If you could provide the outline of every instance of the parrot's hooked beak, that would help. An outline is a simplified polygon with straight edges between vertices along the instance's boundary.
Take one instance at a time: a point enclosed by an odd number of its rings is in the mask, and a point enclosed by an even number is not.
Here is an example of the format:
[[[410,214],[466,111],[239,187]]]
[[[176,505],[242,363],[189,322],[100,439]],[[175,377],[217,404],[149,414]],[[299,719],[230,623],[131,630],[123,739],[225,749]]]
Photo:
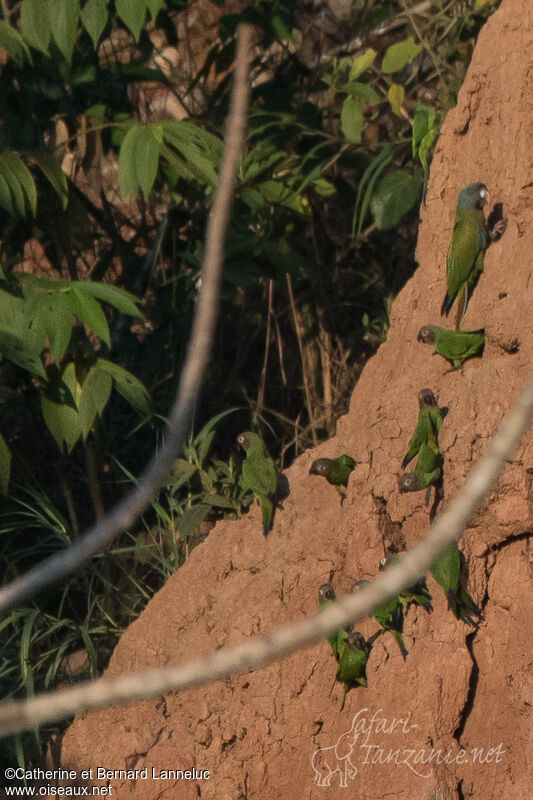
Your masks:
[[[488,204],[490,200],[490,196],[488,190],[484,188],[485,189],[481,189],[480,193],[480,197],[483,205]]]

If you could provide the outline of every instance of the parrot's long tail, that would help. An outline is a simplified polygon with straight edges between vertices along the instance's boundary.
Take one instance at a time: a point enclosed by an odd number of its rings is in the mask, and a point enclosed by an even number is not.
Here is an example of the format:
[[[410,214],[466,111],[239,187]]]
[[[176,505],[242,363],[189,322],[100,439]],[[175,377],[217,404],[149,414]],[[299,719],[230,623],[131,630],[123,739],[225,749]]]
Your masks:
[[[403,659],[405,661],[408,653],[403,636],[401,632],[394,630],[390,630],[402,654]]]
[[[455,297],[447,293],[444,298],[441,308],[441,316],[448,316],[455,299]]]
[[[273,509],[273,505],[269,498],[263,495],[258,497],[258,501],[261,508],[262,515],[263,531],[265,537],[267,536],[270,530],[272,525]]]

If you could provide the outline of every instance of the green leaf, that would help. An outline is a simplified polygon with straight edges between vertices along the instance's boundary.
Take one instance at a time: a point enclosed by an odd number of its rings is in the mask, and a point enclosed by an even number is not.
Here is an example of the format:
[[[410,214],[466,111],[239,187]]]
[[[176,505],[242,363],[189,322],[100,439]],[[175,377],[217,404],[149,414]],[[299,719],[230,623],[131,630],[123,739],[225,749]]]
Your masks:
[[[235,510],[235,504],[229,499],[221,495],[217,494],[212,494],[204,493],[203,498],[213,507],[217,507],[221,508]]]
[[[383,59],[381,70],[385,73],[393,73],[398,71],[403,68],[406,64],[411,63],[421,50],[422,46],[415,43],[412,36],[402,41],[389,46]]]
[[[3,47],[19,68],[22,67],[25,59],[32,63],[31,53],[25,41],[18,31],[3,20],[0,20],[0,46]]]
[[[138,189],[138,183],[136,173],[135,154],[136,140],[139,128],[138,126],[134,126],[127,131],[120,147],[118,171],[118,177],[121,194],[124,199],[136,196]]]
[[[79,6],[79,0],[56,0],[49,9],[53,12],[51,30],[52,36],[58,47],[70,66],[73,51],[76,40],[77,29],[80,11]]]
[[[371,66],[377,54],[372,48],[368,48],[363,54],[354,59],[350,71],[350,79],[355,80]]]
[[[101,36],[104,30],[108,20],[107,0],[87,0],[83,8],[80,13],[82,23],[92,39],[95,50],[96,50]]]
[[[4,495],[7,494],[8,486],[10,477],[11,461],[11,455],[4,439],[2,435],[0,435],[0,490]]]
[[[347,97],[343,104],[341,114],[341,128],[347,140],[358,145],[361,141],[362,131],[364,122],[363,111],[360,101],[353,97]]]
[[[314,190],[318,195],[328,197],[326,196],[331,196],[336,193],[336,189],[334,185],[329,181],[323,178],[320,178],[312,182],[312,186]]]
[[[414,205],[418,199],[421,188],[421,181],[417,178],[402,170],[397,170],[386,175],[380,182],[372,197],[370,205],[374,221],[378,229],[383,230],[393,228],[399,221]]]
[[[113,386],[113,381],[111,375],[101,370],[92,368],[89,372],[83,384],[79,407],[80,423],[84,439],[86,438],[97,416],[101,416],[108,402]]]
[[[29,170],[18,154],[12,150],[4,150],[0,156],[0,168],[4,173],[5,178],[11,170],[12,179],[9,182],[13,193],[18,185],[33,215],[36,213],[37,197],[37,193],[34,180]],[[20,194],[17,206],[22,209],[21,216],[25,216],[25,204],[24,199],[20,203]]]
[[[175,491],[190,480],[191,477],[197,472],[197,468],[195,465],[184,459],[176,459],[176,460],[172,469],[171,479],[170,483],[173,491]]]
[[[146,13],[146,4],[145,0],[115,0],[116,11],[126,26],[133,35],[135,42],[138,42],[143,25]]]
[[[46,374],[40,358],[40,351],[33,350],[24,339],[6,330],[0,330],[0,351],[6,358],[34,375],[46,379]]]
[[[412,129],[412,152],[414,157],[416,157],[420,143],[426,134],[435,117],[435,109],[422,104],[418,104],[415,110]]]
[[[94,368],[106,372],[111,375],[116,389],[130,404],[141,416],[146,417],[151,414],[151,401],[150,396],[141,382],[133,375],[123,368],[104,359],[99,358]]]
[[[150,13],[153,22],[155,22],[157,16],[159,12],[165,5],[165,0],[146,0],[146,5]]]
[[[0,172],[0,206],[6,210],[13,217],[15,213],[13,202],[12,195],[7,182],[3,175]]]
[[[405,90],[403,86],[399,84],[393,83],[390,87],[388,91],[388,99],[391,105],[393,111],[396,115],[401,116],[401,110],[405,97]]]
[[[181,539],[186,539],[191,534],[192,530],[198,526],[205,518],[211,509],[211,506],[207,504],[198,504],[185,510],[183,514],[179,519],[177,523]]]
[[[45,387],[41,392],[41,406],[45,423],[61,451],[65,443],[68,452],[71,452],[73,448],[82,435],[81,419],[78,411],[69,404],[60,402],[50,396],[50,387]],[[80,394],[80,387],[76,379],[75,366],[71,361],[61,373],[61,379],[69,391],[72,398],[77,404]]]
[[[65,352],[71,337],[74,312],[68,292],[46,292],[25,290],[25,297],[26,301],[25,314],[29,324],[31,332],[35,335],[34,346],[44,347],[44,338],[48,339],[51,352],[57,365]]]
[[[31,154],[36,161],[39,167],[54,189],[60,198],[63,209],[66,208],[68,201],[68,191],[67,180],[60,163],[53,155],[46,150],[42,149],[32,151]]]
[[[375,104],[381,102],[382,98],[380,96],[369,84],[354,81],[347,84],[343,85],[342,89],[348,94],[359,98],[370,104]]]
[[[110,336],[108,324],[105,316],[99,304],[85,288],[85,283],[78,282],[70,288],[70,296],[74,313],[78,316],[80,322],[92,331],[110,347]]]
[[[88,282],[73,282],[73,286],[81,286],[84,292],[88,293],[101,300],[108,303],[123,313],[136,318],[142,317],[142,313],[138,309],[137,304],[139,301],[134,295],[121,288],[108,284],[86,281]]]
[[[50,41],[51,33],[51,27],[48,7],[47,3],[42,0],[22,0],[20,15],[21,33],[25,40],[32,46],[47,55]]]
[[[137,181],[146,200],[152,188],[157,172],[159,157],[159,144],[150,125],[143,125],[139,127],[135,141],[135,169]]]
[[[428,162],[429,154],[439,133],[438,127],[431,127],[423,138],[418,149],[418,156],[424,171],[425,180],[427,180],[428,174]]]

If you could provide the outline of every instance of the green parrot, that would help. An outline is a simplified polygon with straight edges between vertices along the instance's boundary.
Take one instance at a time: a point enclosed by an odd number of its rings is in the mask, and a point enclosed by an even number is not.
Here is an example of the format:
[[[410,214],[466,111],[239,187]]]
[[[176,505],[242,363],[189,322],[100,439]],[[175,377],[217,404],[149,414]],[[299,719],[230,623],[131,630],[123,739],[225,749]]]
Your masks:
[[[403,605],[398,597],[392,597],[373,611],[372,616],[378,623],[384,631],[390,632],[395,640],[401,652],[404,661],[408,653],[403,637]],[[369,584],[368,580],[358,580],[352,588],[352,591],[356,591]]]
[[[352,631],[343,641],[339,657],[339,662],[335,679],[344,683],[344,693],[341,708],[341,712],[343,710],[347,693],[354,686],[359,685],[367,687],[366,667],[371,647],[362,634],[356,631]]]
[[[472,615],[481,618],[481,612],[460,581],[461,564],[460,557],[460,552],[455,542],[443,552],[433,563],[430,568],[430,572],[438,584],[444,591],[448,600],[448,606],[457,618],[470,625],[475,626]]]
[[[320,613],[336,601],[336,595],[333,587],[331,583],[326,583],[319,587],[318,591],[319,611]],[[328,637],[329,643],[337,661],[339,661],[339,650],[344,644],[352,627],[351,623],[346,628],[335,632]]]
[[[434,352],[439,354],[452,363],[453,370],[461,368],[463,364],[467,359],[482,353],[485,343],[485,333],[484,329],[473,331],[451,331],[438,326],[430,325],[425,325],[420,330],[417,336],[419,342],[434,344]]]
[[[266,537],[271,528],[273,515],[273,500],[275,496],[277,487],[277,478],[275,466],[273,460],[268,456],[264,443],[258,435],[252,432],[243,432],[237,438],[237,443],[245,449],[246,456],[242,464],[242,470],[240,483],[243,489],[252,491],[260,506],[262,514],[263,532]]]
[[[430,442],[438,447],[438,436],[443,418],[442,411],[439,407],[433,392],[428,388],[424,388],[418,392],[419,410],[419,415],[417,425],[414,433],[409,443],[407,452],[402,462],[402,470],[419,453],[422,446]]]
[[[425,578],[424,577],[411,586],[406,588],[399,593],[398,597],[401,604],[406,608],[411,604],[422,606],[426,611],[430,612],[433,610],[432,605],[432,597],[428,590]],[[389,565],[400,562],[400,557],[396,554],[392,553],[380,560],[379,567],[380,571],[385,570]]]
[[[443,458],[437,445],[431,443],[422,445],[417,462],[413,472],[403,474],[398,476],[398,486],[400,493],[404,493],[426,489],[426,496],[425,503],[428,505],[431,492],[431,485],[438,485],[442,475]]]
[[[346,494],[342,491],[341,486],[347,487],[349,477],[356,465],[356,461],[348,455],[344,454],[334,459],[324,458],[319,458],[312,463],[308,474],[323,475],[328,482],[335,487],[341,498],[341,506]]]
[[[465,314],[470,293],[483,269],[485,252],[493,235],[487,228],[483,207],[489,200],[489,194],[486,185],[479,181],[465,186],[459,193],[455,216],[452,236],[447,255],[447,289],[441,310],[441,315],[448,315],[456,298],[462,301],[458,314],[456,327],[458,330]]]

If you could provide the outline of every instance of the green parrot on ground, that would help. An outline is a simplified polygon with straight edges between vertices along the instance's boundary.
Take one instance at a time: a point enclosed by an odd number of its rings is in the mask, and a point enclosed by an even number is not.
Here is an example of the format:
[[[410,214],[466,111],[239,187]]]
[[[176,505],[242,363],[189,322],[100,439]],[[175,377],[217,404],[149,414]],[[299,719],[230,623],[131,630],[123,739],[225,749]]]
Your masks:
[[[407,452],[402,462],[402,470],[419,453],[422,446],[431,442],[438,447],[438,434],[442,425],[443,415],[432,390],[428,388],[424,388],[418,392],[419,410],[419,415],[417,425],[414,433],[409,443]]]
[[[425,325],[420,330],[417,336],[418,341],[434,345],[434,352],[439,354],[452,363],[453,370],[461,368],[465,360],[482,353],[485,343],[485,333],[484,329],[473,331],[451,331],[435,325]]]
[[[448,600],[448,606],[457,618],[472,626],[477,624],[472,617],[481,617],[481,612],[460,581],[461,564],[460,557],[460,552],[455,542],[443,552],[433,563],[430,568],[430,572],[438,584],[444,591]]]
[[[373,611],[372,616],[378,623],[384,631],[390,632],[395,640],[401,652],[404,661],[408,653],[403,637],[403,607],[399,597],[392,597]],[[369,584],[368,580],[358,580],[352,588],[354,592]]]
[[[344,683],[344,693],[340,711],[344,708],[346,696],[349,690],[356,685],[367,686],[366,665],[372,648],[362,635],[358,631],[353,631],[343,639],[339,656],[339,662],[335,679]]]
[[[442,475],[443,458],[438,447],[435,443],[430,441],[430,444],[425,444],[421,447],[416,465],[413,472],[403,474],[398,476],[398,486],[400,493],[418,491],[426,489],[426,505],[428,505],[431,493],[431,486],[434,485],[438,486],[441,481]]]
[[[276,494],[277,484],[277,478],[275,466],[273,460],[268,456],[264,443],[258,435],[252,432],[243,432],[237,438],[238,444],[245,450],[246,456],[243,462],[240,483],[243,489],[252,491],[260,506],[262,514],[263,532],[266,537],[272,526],[273,510],[273,500]]]
[[[488,228],[482,207],[489,201],[489,193],[484,183],[476,182],[465,186],[459,193],[455,216],[452,236],[447,255],[447,268],[446,293],[441,310],[441,315],[448,315],[456,298],[460,301],[456,326],[458,330],[464,317],[472,289],[483,270],[485,252],[491,241],[504,232],[507,220],[501,219],[496,222],[492,230]]]
[[[425,578],[424,577],[411,586],[406,588],[399,593],[398,597],[401,604],[407,609],[411,604],[418,605],[422,607],[429,612],[433,611],[432,604],[432,596],[428,590]],[[388,566],[401,561],[400,556],[392,553],[381,559],[379,566],[380,571],[385,570]]]
[[[331,583],[326,583],[319,587],[318,592],[319,612],[321,612],[333,604],[336,600],[336,595],[333,587]],[[343,647],[345,642],[352,627],[351,623],[346,628],[335,632],[328,637],[329,643],[337,661],[339,661],[339,649]]]
[[[328,482],[335,487],[341,498],[341,506],[346,495],[342,490],[341,486],[347,487],[349,477],[356,465],[356,461],[348,455],[344,454],[334,459],[326,458],[319,458],[312,463],[308,474],[323,475]]]

